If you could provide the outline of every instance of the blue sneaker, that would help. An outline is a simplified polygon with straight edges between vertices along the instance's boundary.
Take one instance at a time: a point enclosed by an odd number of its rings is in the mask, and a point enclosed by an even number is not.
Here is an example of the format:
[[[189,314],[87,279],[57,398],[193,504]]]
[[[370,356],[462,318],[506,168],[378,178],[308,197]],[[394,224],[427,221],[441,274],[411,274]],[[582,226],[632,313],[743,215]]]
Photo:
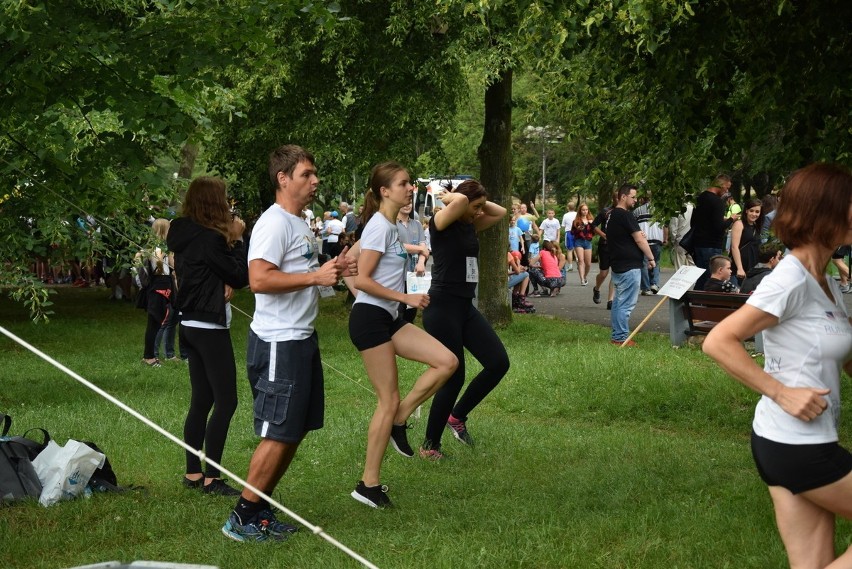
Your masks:
[[[256,516],[261,522],[266,524],[268,531],[274,534],[287,534],[287,535],[296,533],[299,529],[297,526],[291,525],[280,521],[270,509],[264,509]]]
[[[284,541],[290,536],[291,532],[284,531],[280,532],[273,531],[274,523],[283,524],[273,517],[273,523],[259,515],[254,518],[254,520],[245,524],[241,524],[239,518],[235,512],[232,512],[222,528],[222,533],[227,537],[239,542],[263,542],[268,540],[277,541]]]

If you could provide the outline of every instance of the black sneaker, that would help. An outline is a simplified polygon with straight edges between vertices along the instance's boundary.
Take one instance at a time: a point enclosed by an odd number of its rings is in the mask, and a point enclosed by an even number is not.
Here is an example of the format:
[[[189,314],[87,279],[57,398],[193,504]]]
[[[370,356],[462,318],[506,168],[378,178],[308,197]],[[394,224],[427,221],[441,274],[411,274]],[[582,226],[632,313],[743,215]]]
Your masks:
[[[239,496],[242,492],[230,486],[222,480],[217,478],[218,479],[213,479],[211,483],[203,486],[202,491],[206,494],[225,496]]]
[[[606,309],[609,310],[613,309],[612,308],[612,303],[613,301],[609,300],[611,301],[607,301]]]
[[[387,508],[393,506],[387,495],[388,486],[380,485],[368,487],[361,481],[359,481],[351,495],[356,500],[364,504],[374,508]]]
[[[452,415],[450,415],[447,423],[446,428],[450,430],[455,438],[462,443],[469,446],[474,446],[474,441],[468,430],[467,431],[465,422],[457,419]]]
[[[390,437],[390,441],[395,450],[404,457],[410,458],[414,456],[414,452],[407,440],[407,432],[408,427],[407,423],[402,425],[392,425]]]
[[[593,287],[593,301],[596,305],[601,303],[601,297],[599,289]]]
[[[203,485],[204,478],[203,477],[196,480],[191,480],[183,476],[182,482],[183,486],[190,489],[201,489]]]

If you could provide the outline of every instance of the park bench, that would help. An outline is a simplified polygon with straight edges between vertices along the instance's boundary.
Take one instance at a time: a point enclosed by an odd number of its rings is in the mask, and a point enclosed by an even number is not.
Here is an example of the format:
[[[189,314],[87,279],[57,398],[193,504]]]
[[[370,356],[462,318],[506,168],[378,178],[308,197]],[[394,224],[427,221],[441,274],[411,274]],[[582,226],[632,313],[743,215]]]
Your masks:
[[[714,326],[741,307],[748,299],[750,295],[700,291],[690,291],[686,292],[680,299],[669,299],[669,315],[670,341],[673,346],[681,346],[690,337],[707,335]],[[753,339],[755,346],[755,351],[763,353],[763,343],[762,334],[758,333]]]

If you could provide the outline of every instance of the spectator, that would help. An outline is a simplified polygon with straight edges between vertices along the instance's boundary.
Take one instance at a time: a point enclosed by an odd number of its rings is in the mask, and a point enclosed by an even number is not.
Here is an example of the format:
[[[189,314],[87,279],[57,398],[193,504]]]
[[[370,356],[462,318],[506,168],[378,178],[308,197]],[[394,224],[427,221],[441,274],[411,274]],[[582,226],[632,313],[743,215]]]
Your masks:
[[[515,217],[510,217],[509,238],[509,247],[510,251],[518,251],[523,257],[524,249],[524,240],[523,233],[519,227],[517,227],[517,221]]]
[[[682,266],[694,266],[694,262],[691,255],[684,249],[680,246],[680,242],[689,230],[694,207],[692,203],[687,202],[682,206],[679,214],[671,218],[669,225],[669,235],[671,239],[671,245],[674,255],[674,270],[676,271]]]
[[[731,255],[735,269],[733,281],[737,284],[745,278],[746,274],[757,262],[763,218],[761,207],[761,201],[757,199],[750,199],[746,204],[746,218],[735,221],[731,230]]]
[[[737,293],[738,291],[737,286],[731,281],[732,271],[732,267],[730,259],[722,255],[718,255],[710,258],[710,267],[711,275],[705,284],[703,290],[710,292]]]
[[[542,249],[539,256],[539,267],[530,267],[529,272],[530,279],[534,284],[545,289],[550,289],[545,293],[540,296],[557,296],[565,283],[559,265],[559,260],[556,249],[557,244],[553,241],[547,240],[542,244]]]
[[[578,273],[581,286],[587,286],[588,282],[587,278],[591,268],[592,260],[592,240],[595,234],[594,229],[594,219],[587,204],[584,203],[580,205],[572,226],[572,232],[574,239],[575,251],[577,259]]]
[[[567,262],[567,271],[573,271],[573,261],[575,245],[572,229],[574,220],[577,215],[574,204],[569,202],[567,205],[567,210],[562,219],[562,226],[565,237],[564,243]]]
[[[845,259],[852,251],[852,247],[849,245],[843,245],[834,251],[831,257],[832,262],[838,270],[841,292],[846,293],[850,293],[850,285],[849,281],[850,277],[850,271],[849,266],[845,263]]]
[[[641,295],[655,295],[659,289],[659,265],[662,248],[666,244],[668,237],[668,228],[662,226],[653,219],[653,213],[651,205],[651,198],[650,193],[645,202],[633,211],[641,230],[645,235],[654,257],[655,262],[653,268],[644,268],[641,272]]]
[[[229,328],[231,316],[230,298],[233,290],[248,285],[248,270],[242,236],[246,226],[239,218],[231,215],[224,182],[218,178],[200,177],[191,182],[185,196],[181,217],[174,221],[168,236],[168,243],[176,258],[177,292],[176,307],[183,315],[180,336],[189,356],[190,402],[184,425],[184,442],[197,451],[205,450],[207,456],[217,463],[221,463],[230,423],[237,406],[236,366]],[[184,485],[190,488],[199,488],[208,494],[235,496],[240,492],[222,481],[219,469],[208,462],[203,472],[200,458],[187,450]]]
[[[554,218],[556,212],[552,209],[548,209],[546,213],[546,219],[541,222],[540,229],[540,233],[542,241],[552,241],[558,244],[559,240],[559,234],[561,226],[560,222]]]
[[[344,226],[344,232],[348,235],[354,235],[358,227],[358,218],[352,210],[347,202],[341,201],[339,205],[340,207],[340,212],[341,220]]]
[[[745,294],[752,294],[763,279],[766,276],[771,272],[782,258],[782,251],[777,242],[770,242],[760,246],[758,258],[758,263],[748,273],[740,288],[740,293]]]
[[[529,285],[529,273],[522,268],[519,262],[521,256],[519,251],[511,251],[507,253],[508,271],[509,275],[508,284],[512,297],[512,306],[513,312],[520,313],[535,313],[535,307],[526,301],[526,291]]]
[[[655,267],[655,260],[645,237],[641,231],[635,218],[629,211],[636,201],[636,186],[629,184],[620,186],[617,193],[618,201],[610,213],[606,226],[607,244],[609,250],[615,295],[612,306],[611,317],[612,334],[610,343],[621,346],[636,346],[634,340],[629,340],[629,319],[638,299],[641,278],[640,274],[644,267],[644,259],[650,268]]]
[[[767,243],[772,236],[771,231],[771,227],[775,216],[778,203],[778,197],[772,194],[767,194],[762,199],[762,204],[763,224],[761,230],[761,243]]]
[[[332,258],[337,257],[342,249],[343,245],[342,240],[346,235],[344,223],[339,220],[339,215],[337,211],[333,211],[326,227],[327,243],[327,255]]]
[[[694,259],[696,266],[705,269],[705,273],[700,276],[695,285],[695,290],[704,290],[704,284],[710,276],[709,269],[710,260],[713,256],[721,255],[725,244],[726,228],[731,224],[726,222],[725,213],[725,205],[721,197],[730,187],[731,181],[727,175],[719,175],[712,186],[698,196],[691,220],[691,228],[693,229]]]
[[[592,224],[595,235],[599,235],[598,246],[599,272],[596,276],[595,283],[593,287],[593,302],[598,305],[601,301],[600,288],[609,274],[610,264],[610,258],[605,229],[608,218],[610,213],[617,202],[617,192],[612,195],[612,205],[601,210],[595,217]],[[613,285],[612,281],[610,281],[606,309],[611,310],[615,291]]]
[[[161,363],[156,354],[155,342],[160,329],[168,323],[172,309],[172,300],[173,289],[171,273],[172,265],[166,245],[166,238],[169,230],[170,222],[163,218],[158,218],[153,223],[151,228],[154,240],[149,249],[137,253],[134,267],[137,273],[137,283],[140,287],[139,295],[143,295],[137,306],[146,310],[147,320],[144,342],[143,364],[153,367],[160,367]]]
[[[790,250],[743,307],[717,324],[704,341],[702,349],[736,380],[761,395],[752,421],[751,450],[759,474],[767,486],[775,511],[775,521],[787,553],[790,568],[850,567],[852,552],[848,549],[838,558],[835,546],[836,516],[852,516],[852,454],[838,443],[841,404],[841,371],[852,374],[852,328],[846,307],[836,283],[824,270],[838,243],[852,243],[852,220],[850,214],[852,175],[845,167],[815,163],[794,173],[786,184],[773,226],[778,237]],[[766,350],[762,369],[743,347],[744,340],[762,331]]]
[[[398,237],[408,256],[405,266],[405,273],[413,272],[420,276],[426,275],[426,263],[430,255],[429,250],[426,245],[426,238],[422,225],[410,217],[412,206],[410,203],[399,209],[396,221]],[[406,322],[413,323],[418,310],[401,303],[400,309]]]

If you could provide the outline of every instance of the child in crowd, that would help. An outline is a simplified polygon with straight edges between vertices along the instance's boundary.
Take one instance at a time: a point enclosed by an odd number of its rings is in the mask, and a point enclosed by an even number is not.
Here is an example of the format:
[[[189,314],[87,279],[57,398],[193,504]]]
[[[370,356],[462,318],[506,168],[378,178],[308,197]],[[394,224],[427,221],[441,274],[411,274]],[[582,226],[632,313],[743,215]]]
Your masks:
[[[730,281],[732,274],[732,267],[730,259],[722,255],[715,255],[710,260],[709,269],[712,275],[704,285],[704,290],[709,292],[738,293],[738,288]]]

